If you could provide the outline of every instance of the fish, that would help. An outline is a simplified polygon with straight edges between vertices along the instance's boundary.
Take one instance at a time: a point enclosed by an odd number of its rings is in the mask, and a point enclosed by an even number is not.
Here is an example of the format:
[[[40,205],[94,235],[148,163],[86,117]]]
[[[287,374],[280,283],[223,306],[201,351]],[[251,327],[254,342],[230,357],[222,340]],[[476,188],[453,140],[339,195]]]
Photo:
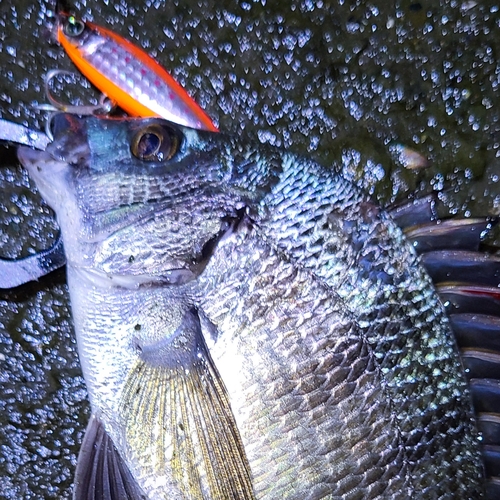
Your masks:
[[[218,130],[214,123],[204,111],[159,63],[134,44],[108,29],[89,22],[85,22],[73,15],[59,11],[55,28],[58,41],[78,69],[103,93],[130,115],[143,117],[158,116],[187,126],[214,131]]]
[[[61,114],[53,118],[53,141],[43,152],[20,146],[18,157],[57,216],[66,252],[68,285],[80,359],[91,405],[91,416],[78,460],[73,499],[268,499],[481,498],[484,492],[483,464],[471,393],[445,309],[414,248],[392,216],[342,175],[303,156],[222,133],[197,130],[157,118],[119,119]]]

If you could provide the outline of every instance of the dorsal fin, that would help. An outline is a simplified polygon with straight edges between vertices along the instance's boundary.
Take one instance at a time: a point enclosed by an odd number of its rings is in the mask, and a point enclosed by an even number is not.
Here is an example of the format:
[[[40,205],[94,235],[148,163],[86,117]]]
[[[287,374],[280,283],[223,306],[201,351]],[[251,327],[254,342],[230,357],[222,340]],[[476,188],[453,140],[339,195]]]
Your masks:
[[[483,237],[498,222],[493,219],[459,219],[437,220],[431,196],[420,202],[415,203],[416,219],[412,220],[411,214],[413,203],[405,207],[399,207],[394,214],[396,219],[415,248],[421,255],[422,263],[432,278],[442,301],[447,310],[471,389],[478,427],[483,436],[483,456],[487,480],[485,488],[488,500],[500,498],[500,256],[488,252],[482,246]]]

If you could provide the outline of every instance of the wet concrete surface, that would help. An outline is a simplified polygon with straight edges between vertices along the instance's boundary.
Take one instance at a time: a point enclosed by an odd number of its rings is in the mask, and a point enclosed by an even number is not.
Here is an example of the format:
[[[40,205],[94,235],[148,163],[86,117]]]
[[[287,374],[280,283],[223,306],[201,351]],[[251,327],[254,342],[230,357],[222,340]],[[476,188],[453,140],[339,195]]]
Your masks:
[[[372,1],[281,1],[177,0],[168,2],[149,0],[97,2],[75,2],[75,7],[86,19],[109,27],[145,48],[182,83],[222,130],[295,150],[341,170],[385,204],[434,191],[442,193],[446,213],[462,216],[500,215],[500,10],[494,1]],[[78,449],[88,416],[85,388],[79,369],[63,269],[35,282],[0,294],[0,496],[7,499],[69,498]],[[51,68],[75,70],[61,48],[50,42],[50,17],[54,2],[5,0],[0,3],[0,117],[42,130],[48,114],[33,107],[44,102],[43,75]],[[14,258],[49,247],[58,231],[51,213],[16,160],[13,146],[0,145],[0,256]],[[78,76],[72,81],[58,83],[59,98],[77,103],[97,102],[98,92]],[[412,170],[401,167],[397,151],[415,151],[430,163],[428,169]]]

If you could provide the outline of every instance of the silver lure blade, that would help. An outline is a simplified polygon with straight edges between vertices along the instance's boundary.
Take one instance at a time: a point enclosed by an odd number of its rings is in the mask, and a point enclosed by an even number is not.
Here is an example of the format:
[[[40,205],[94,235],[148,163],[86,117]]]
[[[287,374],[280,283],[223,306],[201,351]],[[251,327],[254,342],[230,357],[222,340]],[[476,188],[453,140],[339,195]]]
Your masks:
[[[65,257],[61,239],[59,237],[57,242],[50,248],[42,252],[20,259],[0,259],[0,289],[12,288],[37,279],[61,267],[65,264]],[[0,119],[0,141],[5,141],[27,146],[40,150],[44,150],[51,141],[46,134],[6,120]]]
[[[45,134],[37,130],[31,129],[19,124],[2,119],[0,119],[0,141],[7,141],[32,147],[39,150],[45,150],[50,141],[49,137]]]

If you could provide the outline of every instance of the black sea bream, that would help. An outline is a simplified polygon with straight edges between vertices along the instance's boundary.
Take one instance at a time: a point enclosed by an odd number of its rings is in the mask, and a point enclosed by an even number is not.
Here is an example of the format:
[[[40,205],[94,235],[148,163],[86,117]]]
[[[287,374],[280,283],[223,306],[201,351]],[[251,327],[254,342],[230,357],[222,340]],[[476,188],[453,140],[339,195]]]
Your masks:
[[[480,498],[484,475],[471,397],[453,335],[434,287],[400,228],[368,196],[334,172],[300,156],[222,134],[191,130],[162,120],[119,120],[57,115],[54,125],[55,140],[44,153],[21,148],[18,156],[57,215],[66,251],[68,282],[81,362],[89,393],[92,416],[79,459],[74,498],[213,499],[389,499]]]

